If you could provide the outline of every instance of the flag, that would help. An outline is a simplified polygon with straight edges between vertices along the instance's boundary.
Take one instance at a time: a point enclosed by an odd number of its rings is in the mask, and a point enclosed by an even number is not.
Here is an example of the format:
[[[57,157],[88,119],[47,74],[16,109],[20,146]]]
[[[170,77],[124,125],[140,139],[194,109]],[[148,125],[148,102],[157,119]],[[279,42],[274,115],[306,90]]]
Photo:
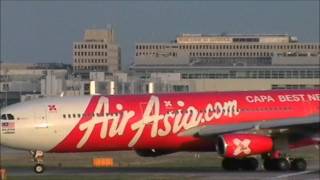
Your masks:
[[[15,127],[15,122],[2,122],[1,125],[3,129],[14,129]]]

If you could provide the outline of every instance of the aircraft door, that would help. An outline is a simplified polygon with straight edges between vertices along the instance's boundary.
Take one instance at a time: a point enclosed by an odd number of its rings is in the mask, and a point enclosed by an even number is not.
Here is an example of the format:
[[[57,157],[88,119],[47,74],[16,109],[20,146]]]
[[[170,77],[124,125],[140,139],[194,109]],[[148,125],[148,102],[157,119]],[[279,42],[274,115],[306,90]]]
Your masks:
[[[58,108],[59,110],[59,111],[62,109],[57,107],[59,106],[55,104],[50,104],[48,105],[47,106],[46,115],[47,121],[48,123],[53,124],[59,119],[58,112]]]
[[[33,112],[34,113],[34,117],[35,127],[37,129],[44,129],[48,128],[47,115],[47,109],[45,108],[40,108],[40,109]]]

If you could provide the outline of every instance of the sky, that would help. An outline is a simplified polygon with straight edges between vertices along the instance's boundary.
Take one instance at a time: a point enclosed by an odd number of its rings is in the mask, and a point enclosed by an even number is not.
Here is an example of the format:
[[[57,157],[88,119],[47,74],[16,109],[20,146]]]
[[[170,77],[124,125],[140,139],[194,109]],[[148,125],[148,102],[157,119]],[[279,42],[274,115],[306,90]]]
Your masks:
[[[111,25],[116,33],[117,39],[122,51],[122,60],[124,69],[133,62],[134,54],[134,45],[138,42],[168,42],[174,40],[180,34],[185,33],[208,34],[216,34],[227,33],[232,34],[265,33],[269,34],[276,33],[286,33],[298,37],[299,41],[306,42],[319,42],[319,0],[292,0],[272,1],[255,0],[243,1],[239,0],[215,1],[103,1],[95,0],[91,1],[61,0],[55,1],[51,0],[15,1],[1,0],[1,62],[16,63],[57,62],[72,63],[72,48],[73,42],[82,41],[85,29],[96,28],[104,28]]]

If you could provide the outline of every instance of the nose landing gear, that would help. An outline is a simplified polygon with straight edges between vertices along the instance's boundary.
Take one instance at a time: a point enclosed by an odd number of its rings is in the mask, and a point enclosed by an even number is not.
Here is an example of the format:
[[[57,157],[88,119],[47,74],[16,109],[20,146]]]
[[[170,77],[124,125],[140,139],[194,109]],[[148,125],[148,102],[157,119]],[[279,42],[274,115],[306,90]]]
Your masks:
[[[35,164],[33,169],[35,173],[40,174],[44,172],[45,168],[43,164],[43,160],[44,154],[42,151],[36,150],[32,150],[34,151],[30,151],[30,153],[32,156],[32,161],[36,163],[37,164]]]

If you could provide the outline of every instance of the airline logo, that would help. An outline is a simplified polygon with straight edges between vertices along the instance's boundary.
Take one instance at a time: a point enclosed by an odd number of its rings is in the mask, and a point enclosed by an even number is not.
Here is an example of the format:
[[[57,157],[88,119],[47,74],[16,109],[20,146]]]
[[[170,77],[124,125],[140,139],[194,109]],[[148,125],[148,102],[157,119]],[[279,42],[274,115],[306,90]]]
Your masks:
[[[48,105],[48,111],[51,112],[57,112],[57,110],[56,105]]]
[[[175,135],[182,131],[208,123],[215,120],[219,120],[223,118],[230,118],[239,115],[238,102],[233,99],[221,101],[208,100],[204,103],[187,97],[186,100],[174,99],[168,99],[164,96],[160,97],[155,95],[142,97],[136,106],[125,102],[131,99],[122,100],[113,97],[97,96],[93,96],[90,101],[84,113],[85,115],[79,121],[79,122],[64,139],[56,147],[52,149],[53,152],[66,151],[80,151],[95,150],[103,148],[114,148],[113,144],[120,146],[126,146],[130,149],[145,146],[144,140],[148,140],[147,144],[152,142],[153,139]]]
[[[171,101],[164,101],[164,103],[165,107],[170,108],[172,107],[172,105]]]
[[[186,130],[196,127],[213,124],[227,123],[241,121],[242,117],[238,116],[240,112],[238,107],[240,104],[244,106],[254,103],[281,103],[305,101],[309,102],[320,101],[320,94],[294,95],[261,95],[248,95],[243,99],[238,98],[213,96],[213,98],[200,99],[195,96],[184,95],[174,96],[157,95],[127,96],[122,97],[112,96],[108,97],[102,96],[92,96],[80,120],[66,137],[55,147],[50,151],[54,152],[69,151],[94,151],[104,149],[114,150],[123,149],[134,149],[158,146],[157,142],[160,138],[167,142],[168,147],[181,148],[177,145],[193,140],[194,137],[178,137],[177,134]],[[253,153],[252,152],[250,139],[234,139],[232,142],[235,148],[232,153],[236,156]],[[54,105],[50,106],[52,111],[57,111],[57,107]],[[247,115],[246,110],[243,115]],[[166,141],[170,138],[170,142]],[[274,119],[274,116],[269,117]]]
[[[233,154],[234,156],[238,156],[239,154],[243,153],[247,155],[251,153],[251,150],[249,146],[251,144],[251,140],[247,139],[244,139],[242,142],[240,139],[236,138],[233,141],[233,142],[236,147],[236,149],[235,149]]]
[[[211,121],[215,119],[219,119],[224,116],[231,117],[238,115],[239,113],[237,106],[237,101],[233,100],[225,102],[208,103],[206,106],[205,111],[201,111],[194,106],[186,106],[184,101],[178,100],[175,105],[181,108],[174,111],[170,111],[164,114],[159,112],[161,110],[159,97],[155,96],[151,96],[144,110],[142,118],[132,123],[130,129],[135,133],[129,142],[128,147],[134,147],[144,133],[147,125],[151,125],[150,137],[152,138],[166,136],[171,133],[175,134],[182,130],[186,130],[198,126],[199,124]],[[92,118],[85,122],[81,122],[78,129],[84,133],[76,147],[81,148],[86,144],[93,133],[96,127],[100,127],[100,139],[102,140],[108,137],[111,138],[117,136],[123,136],[124,132],[128,125],[128,121],[134,117],[137,113],[136,111],[127,109],[125,109],[123,104],[116,104],[115,109],[120,112],[116,114],[109,114],[106,118],[104,114],[109,112],[110,106],[109,99],[106,97],[100,97],[99,101],[94,111],[98,116]],[[165,107],[169,107],[173,106],[174,102],[168,101],[163,101]],[[158,127],[160,123],[164,124],[162,128]],[[171,124],[170,120],[175,120]],[[99,117],[100,113],[102,116]]]

